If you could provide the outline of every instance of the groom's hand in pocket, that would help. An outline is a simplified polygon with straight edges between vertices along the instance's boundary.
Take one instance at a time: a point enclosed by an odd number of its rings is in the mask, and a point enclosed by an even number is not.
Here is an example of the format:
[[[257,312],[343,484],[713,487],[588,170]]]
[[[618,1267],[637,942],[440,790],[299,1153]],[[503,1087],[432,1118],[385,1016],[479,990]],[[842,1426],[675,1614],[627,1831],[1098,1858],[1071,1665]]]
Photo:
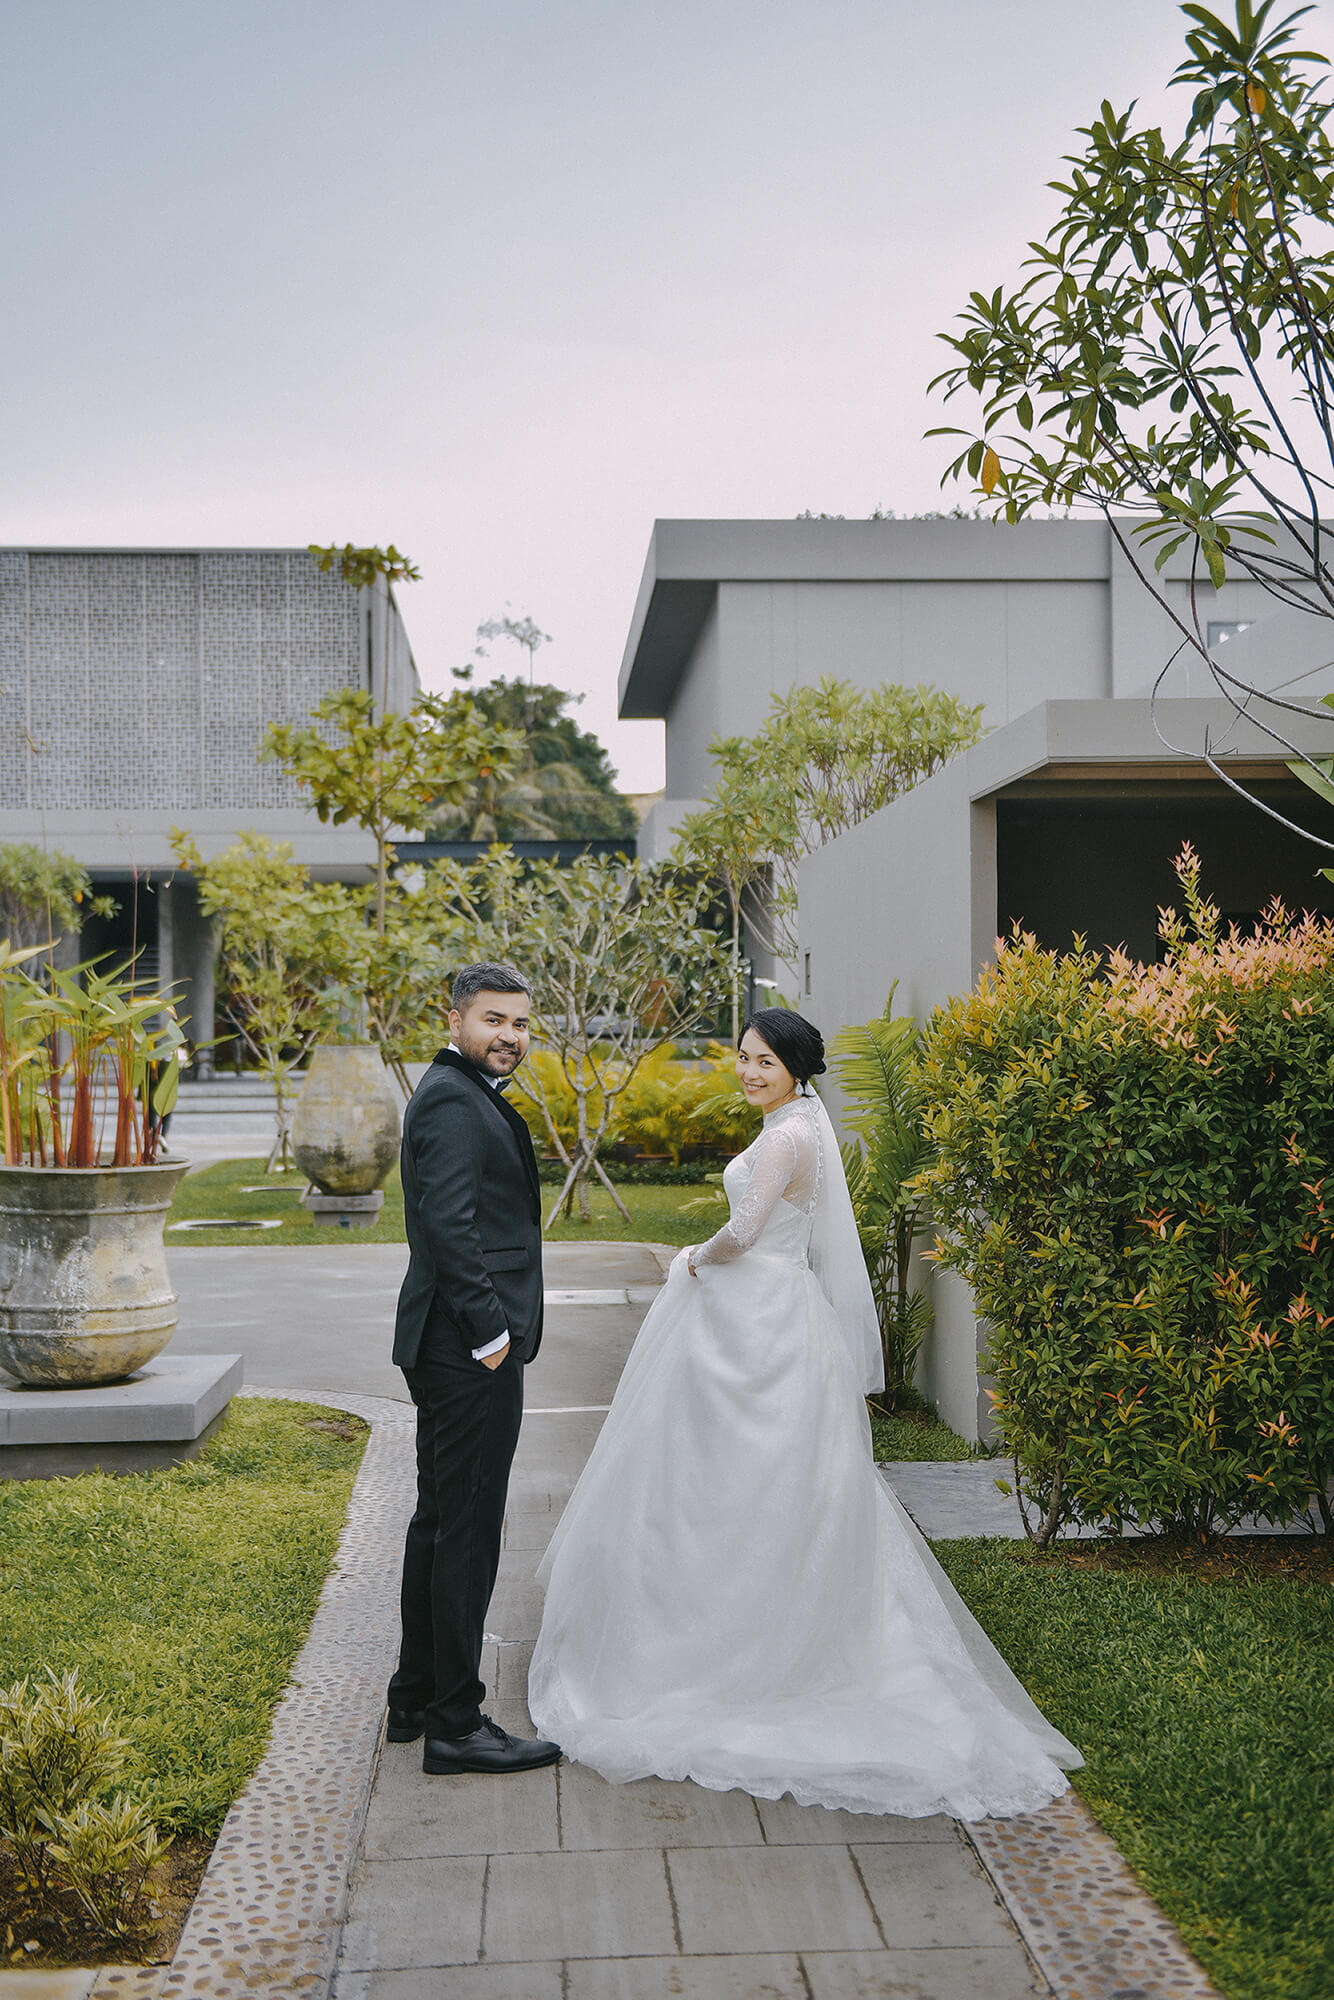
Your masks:
[[[503,1363],[509,1352],[509,1341],[505,1345],[494,1353],[481,1358],[483,1367],[493,1371]]]

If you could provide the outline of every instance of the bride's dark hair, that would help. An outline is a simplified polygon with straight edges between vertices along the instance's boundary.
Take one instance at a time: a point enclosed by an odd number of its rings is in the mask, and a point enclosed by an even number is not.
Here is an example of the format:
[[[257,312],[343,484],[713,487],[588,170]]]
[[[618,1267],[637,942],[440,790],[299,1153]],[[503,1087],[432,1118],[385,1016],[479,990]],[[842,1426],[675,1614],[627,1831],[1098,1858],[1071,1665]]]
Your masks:
[[[783,1008],[766,1008],[755,1011],[747,1019],[741,1035],[751,1028],[801,1084],[825,1072],[823,1039],[814,1025],[793,1011]]]

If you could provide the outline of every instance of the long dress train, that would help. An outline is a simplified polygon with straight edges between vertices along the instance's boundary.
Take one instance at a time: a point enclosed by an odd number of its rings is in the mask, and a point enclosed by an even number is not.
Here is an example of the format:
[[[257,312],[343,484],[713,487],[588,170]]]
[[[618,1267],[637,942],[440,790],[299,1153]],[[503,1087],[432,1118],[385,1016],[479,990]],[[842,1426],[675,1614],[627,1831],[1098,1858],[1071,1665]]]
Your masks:
[[[864,1812],[975,1818],[1033,1810],[1061,1794],[1080,1753],[1044,1718],[961,1601],[873,1464],[861,1361],[807,1256],[824,1204],[848,1199],[828,1117],[812,1095],[770,1114],[757,1141],[724,1172],[732,1219],[696,1254],[697,1278],[679,1257],[640,1329],[602,1431],[538,1572],[548,1596],[530,1673],[529,1704],[537,1730],[615,1783],[652,1775]]]

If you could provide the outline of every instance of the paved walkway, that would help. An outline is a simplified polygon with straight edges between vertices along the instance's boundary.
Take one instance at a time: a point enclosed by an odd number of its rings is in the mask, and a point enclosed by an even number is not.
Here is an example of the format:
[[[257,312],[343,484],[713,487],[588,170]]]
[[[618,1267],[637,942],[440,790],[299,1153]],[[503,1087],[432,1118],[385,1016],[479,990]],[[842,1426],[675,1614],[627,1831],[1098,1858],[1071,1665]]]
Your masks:
[[[513,1778],[426,1779],[418,1746],[381,1746],[360,1846],[345,1800],[334,1809],[311,1792],[322,1771],[330,1792],[364,1787],[377,1734],[399,1528],[384,1513],[387,1473],[405,1519],[412,1417],[386,1355],[402,1248],[342,1245],[318,1249],[175,1249],[170,1260],[184,1309],[177,1346],[239,1348],[250,1384],[346,1398],[377,1418],[377,1475],[352,1512],[384,1515],[382,1529],[351,1528],[261,1772],[223,1829],[224,1864],[260,1886],[240,1894],[220,1869],[192,1951],[166,1977],[102,1974],[95,1991],[108,2000],[324,1991],[318,1943],[292,1915],[334,1895],[319,1869],[353,1877],[332,1991],[341,2000],[632,2000],[782,2000],[1058,1997],[1070,2000],[1205,2000],[1214,1993],[1073,1794],[1045,1813],[977,1828],[846,1815],[656,1781],[615,1788],[575,1764]],[[500,1721],[527,1732],[526,1668],[542,1605],[532,1574],[592,1443],[665,1258],[645,1246],[552,1246],[547,1250],[548,1340],[528,1379],[528,1409],[514,1476],[485,1669]],[[320,1837],[292,1837],[291,1814],[301,1803],[320,1821]],[[894,1468],[892,1472],[963,1473],[971,1489],[990,1466]]]
[[[670,1994],[710,2000],[893,1993],[925,2000],[1011,2000],[1047,1992],[979,1862],[947,1819],[918,1822],[863,1818],[657,1781],[616,1788],[574,1764],[510,1778],[426,1779],[419,1746],[386,1746],[381,1754],[334,1987],[339,2000],[647,2000]],[[525,1675],[542,1608],[533,1572],[597,1433],[630,1341],[661,1276],[658,1261],[640,1246],[548,1250],[548,1335],[528,1381],[528,1410],[512,1480],[501,1572],[488,1621],[493,1636],[484,1665],[497,1721],[529,1734]],[[285,1287],[295,1259],[320,1258],[316,1299],[326,1327],[326,1363],[342,1372],[334,1325],[352,1305],[374,1340],[370,1310],[377,1286],[393,1286],[392,1252],[344,1249],[362,1268],[330,1272],[335,1252],[273,1251],[247,1258],[249,1270],[280,1257]],[[225,1293],[235,1314],[226,1338],[237,1334],[245,1306],[229,1276],[234,1251],[174,1252],[173,1269],[195,1302]],[[277,1344],[248,1359],[248,1371],[311,1381],[310,1337],[287,1326]]]

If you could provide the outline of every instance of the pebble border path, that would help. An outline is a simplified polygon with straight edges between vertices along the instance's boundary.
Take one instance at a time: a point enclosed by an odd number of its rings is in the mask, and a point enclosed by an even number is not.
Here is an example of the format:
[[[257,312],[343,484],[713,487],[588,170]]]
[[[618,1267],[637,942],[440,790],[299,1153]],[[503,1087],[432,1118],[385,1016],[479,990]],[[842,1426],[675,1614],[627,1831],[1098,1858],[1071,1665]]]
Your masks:
[[[384,1711],[383,1689],[395,1655],[398,1559],[414,1483],[413,1409],[391,1400],[315,1391],[250,1389],[242,1391],[348,1410],[372,1425],[339,1549],[260,1767],[228,1815],[170,1966],[116,1967],[93,1973],[0,1973],[0,2000],[67,2000],[326,2000],[375,1769]],[[1041,1813],[960,1828],[994,1885],[1056,2000],[1222,2000],[1161,1909],[1142,1889],[1114,1844],[1073,1791]]]

